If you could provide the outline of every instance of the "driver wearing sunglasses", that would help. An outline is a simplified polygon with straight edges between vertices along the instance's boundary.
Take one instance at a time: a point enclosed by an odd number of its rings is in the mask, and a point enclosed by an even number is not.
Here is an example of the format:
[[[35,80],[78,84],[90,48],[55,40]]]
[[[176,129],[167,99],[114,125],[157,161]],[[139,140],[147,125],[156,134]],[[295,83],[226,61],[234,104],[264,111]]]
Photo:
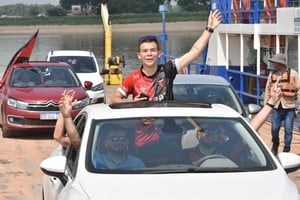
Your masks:
[[[128,154],[129,141],[126,130],[120,126],[116,125],[110,125],[106,130],[104,142],[99,145],[104,145],[105,152],[100,152],[96,151],[93,160],[94,167],[97,169],[128,169],[145,168],[144,163],[138,158],[134,156]]]

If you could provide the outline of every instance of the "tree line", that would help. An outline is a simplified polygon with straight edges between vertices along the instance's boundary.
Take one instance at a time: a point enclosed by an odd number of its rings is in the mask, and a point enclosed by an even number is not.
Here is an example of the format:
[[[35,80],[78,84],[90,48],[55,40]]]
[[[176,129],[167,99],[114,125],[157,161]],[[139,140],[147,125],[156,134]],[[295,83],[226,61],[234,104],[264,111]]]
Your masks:
[[[109,14],[135,13],[158,13],[159,5],[163,4],[167,4],[169,9],[168,12],[177,12],[202,11],[207,10],[209,5],[209,1],[205,0],[174,0],[178,4],[174,6],[170,6],[171,0],[112,0],[106,0],[109,10]],[[0,15],[15,16],[23,16],[27,17],[34,16],[65,16],[71,12],[72,5],[80,5],[83,7],[87,7],[92,8],[89,14],[100,15],[100,5],[103,0],[60,0],[59,5],[55,6],[50,4],[40,5],[33,5],[15,4],[3,6],[0,7]]]

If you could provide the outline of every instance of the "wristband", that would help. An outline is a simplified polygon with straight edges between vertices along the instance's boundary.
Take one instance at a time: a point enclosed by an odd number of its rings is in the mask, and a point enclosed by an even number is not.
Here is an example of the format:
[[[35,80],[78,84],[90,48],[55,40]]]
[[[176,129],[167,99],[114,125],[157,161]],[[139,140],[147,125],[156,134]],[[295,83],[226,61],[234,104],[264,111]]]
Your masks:
[[[205,30],[211,33],[215,32],[213,31],[215,30],[211,28],[207,26],[206,28],[205,26]]]
[[[269,103],[267,103],[265,104],[272,108],[274,108],[274,105]]]

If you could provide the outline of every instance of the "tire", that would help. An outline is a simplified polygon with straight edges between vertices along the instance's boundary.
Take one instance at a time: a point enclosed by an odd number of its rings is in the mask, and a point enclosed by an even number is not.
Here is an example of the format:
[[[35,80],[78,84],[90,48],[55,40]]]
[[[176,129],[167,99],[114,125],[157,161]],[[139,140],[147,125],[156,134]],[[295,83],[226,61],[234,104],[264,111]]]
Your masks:
[[[2,127],[2,134],[3,138],[10,138],[14,137],[14,132],[13,131],[9,131],[8,129],[3,126]]]

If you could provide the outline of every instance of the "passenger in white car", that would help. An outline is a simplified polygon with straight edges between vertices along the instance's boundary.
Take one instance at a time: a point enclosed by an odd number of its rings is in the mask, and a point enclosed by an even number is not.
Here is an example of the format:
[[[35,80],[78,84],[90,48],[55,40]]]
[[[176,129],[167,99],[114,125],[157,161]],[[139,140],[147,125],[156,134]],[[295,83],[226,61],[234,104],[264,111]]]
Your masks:
[[[93,164],[96,169],[131,169],[144,168],[145,166],[143,162],[138,158],[134,156],[128,154],[129,143],[129,139],[126,130],[121,126],[114,124],[106,124],[100,129],[104,129],[103,134],[102,132],[101,136],[104,140],[98,144],[96,144],[104,148],[102,152],[96,150],[93,159]]]
[[[76,103],[76,98],[74,101],[74,91],[70,90],[66,90],[62,95],[60,103],[60,109],[61,113],[60,113],[56,123],[53,138],[64,147],[68,147],[67,146],[72,143],[75,148],[79,148],[81,139],[77,130],[70,115],[66,109],[72,109],[72,103]],[[257,131],[262,125],[265,121],[273,109],[266,104],[262,109],[250,122],[253,128]],[[275,83],[271,91],[271,97],[269,100],[269,104],[274,104],[279,98],[281,94],[281,90],[277,86]],[[69,131],[65,132],[67,126]],[[185,148],[186,149],[189,147]]]
[[[128,154],[128,149],[129,141],[127,136],[127,132],[121,126],[113,125],[108,128],[106,128],[104,133],[102,133],[104,136],[104,142],[98,145],[104,145],[105,149],[103,152],[95,152],[93,159],[94,167],[97,169],[132,169],[141,168],[145,167],[143,162],[138,158],[134,156]],[[71,116],[72,107],[72,103],[74,96],[74,91],[68,90],[63,93],[61,99],[59,103],[59,107],[63,121],[68,136],[72,145],[76,148],[80,148],[81,139],[76,127]]]

